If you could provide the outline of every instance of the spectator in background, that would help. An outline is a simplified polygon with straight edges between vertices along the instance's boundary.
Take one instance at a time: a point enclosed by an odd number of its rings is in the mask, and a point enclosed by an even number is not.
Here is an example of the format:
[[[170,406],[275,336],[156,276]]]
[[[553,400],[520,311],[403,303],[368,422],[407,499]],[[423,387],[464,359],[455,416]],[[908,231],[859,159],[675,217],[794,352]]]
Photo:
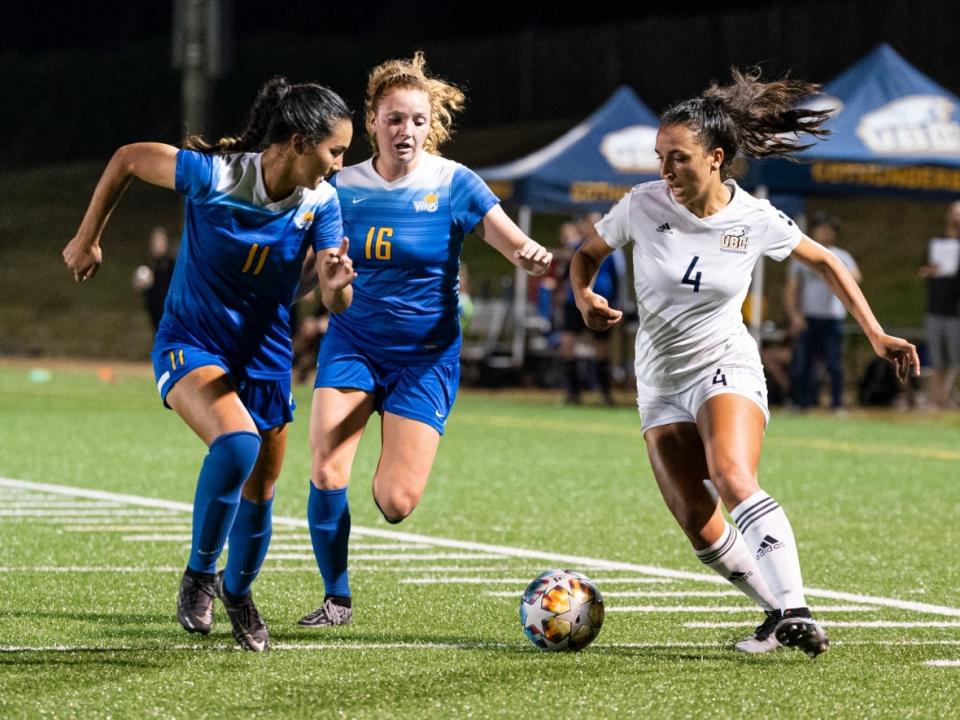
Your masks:
[[[948,406],[960,371],[960,280],[960,200],[947,207],[944,236],[929,240],[927,264],[920,268],[919,274],[926,279],[927,305],[925,320],[925,330],[932,373],[930,380],[930,397],[936,407],[943,408]]]
[[[163,226],[155,226],[151,232],[148,243],[148,264],[139,266],[134,273],[133,282],[134,288],[143,293],[146,308],[150,316],[154,333],[157,331],[163,312],[164,304],[174,270],[176,251],[171,245],[167,231]]]
[[[596,382],[601,392],[604,404],[611,406],[615,403],[612,393],[610,353],[613,333],[588,329],[576,304],[572,286],[569,281],[569,260],[592,230],[594,224],[602,217],[597,213],[593,213],[575,222],[563,223],[560,228],[560,236],[567,262],[563,272],[563,279],[565,283],[563,323],[561,338],[561,349],[567,381],[566,394],[566,404],[581,405],[582,373],[581,363],[576,356],[577,338],[587,331],[590,335],[594,356],[591,368],[595,373]],[[610,299],[610,306],[616,308],[622,307],[620,300],[620,279],[614,254],[610,254],[601,264],[593,283],[594,291]]]
[[[789,334],[795,338],[793,364],[792,400],[797,408],[809,408],[817,405],[818,385],[815,371],[817,358],[822,356],[829,375],[831,388],[831,407],[835,410],[843,409],[843,325],[847,311],[819,273],[797,260],[791,260],[784,290],[784,306],[789,323]],[[840,259],[858,284],[862,283],[862,276],[853,256],[835,245],[840,223],[828,213],[814,213],[809,228],[810,237]]]

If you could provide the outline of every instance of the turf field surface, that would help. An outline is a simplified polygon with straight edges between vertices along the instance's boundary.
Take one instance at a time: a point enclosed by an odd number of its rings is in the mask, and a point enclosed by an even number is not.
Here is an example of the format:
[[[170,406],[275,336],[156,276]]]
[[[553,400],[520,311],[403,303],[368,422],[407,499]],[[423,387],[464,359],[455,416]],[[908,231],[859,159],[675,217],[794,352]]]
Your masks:
[[[175,594],[189,539],[189,504],[204,448],[171,412],[161,409],[148,371],[142,367],[8,364],[0,367],[0,706],[0,717],[508,717],[593,715],[599,717],[950,717],[960,715],[960,571],[953,555],[960,509],[960,423],[955,415],[790,415],[775,412],[765,448],[760,481],[788,511],[798,538],[810,602],[832,636],[833,648],[815,661],[787,649],[759,658],[734,654],[729,646],[759,622],[759,614],[698,565],[652,484],[633,408],[563,408],[552,395],[463,393],[457,402],[421,507],[398,528],[379,519],[368,489],[378,450],[375,420],[361,446],[350,494],[354,525],[351,552],[355,624],[326,631],[302,629],[294,623],[323,597],[304,522],[309,460],[306,433],[309,392],[302,388],[278,492],[273,543],[254,593],[272,634],[273,652],[260,656],[236,652],[222,610],[209,638],[186,635],[174,619]],[[545,654],[528,643],[518,626],[517,607],[524,585],[543,569],[570,565],[592,577],[603,592],[609,614],[597,642],[580,654]]]

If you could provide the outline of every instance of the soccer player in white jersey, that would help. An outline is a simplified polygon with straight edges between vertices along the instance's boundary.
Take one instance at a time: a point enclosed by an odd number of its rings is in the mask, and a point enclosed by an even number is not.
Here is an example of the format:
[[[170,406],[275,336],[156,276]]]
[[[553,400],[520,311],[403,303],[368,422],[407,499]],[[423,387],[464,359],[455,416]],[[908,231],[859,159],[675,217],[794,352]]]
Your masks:
[[[632,242],[639,325],[636,341],[636,370],[642,430],[654,474],[664,500],[690,541],[700,561],[725,577],[768,613],[752,636],[736,644],[738,650],[754,653],[775,650],[780,644],[797,647],[813,657],[827,649],[829,640],[806,606],[795,537],[783,508],[758,486],[757,469],[768,413],[764,379],[757,347],[744,327],[740,313],[755,263],[764,255],[779,261],[791,256],[818,271],[864,330],[875,352],[895,364],[900,380],[920,368],[914,345],[885,333],[848,270],[832,253],[801,233],[792,221],[765,201],[752,197],[727,177],[730,164],[739,151],[748,156],[787,155],[802,148],[797,133],[822,134],[823,112],[794,108],[795,101],[817,90],[817,86],[790,78],[764,84],[755,70],[743,75],[734,69],[731,86],[713,86],[699,97],[675,104],[662,115],[656,142],[662,180],[637,185],[603,218],[573,259],[571,274],[578,305],[588,326],[600,330],[618,323],[622,316],[589,287],[601,261],[615,249]],[[737,526],[728,523],[720,510],[721,500]]]
[[[387,522],[398,523],[412,512],[421,499],[459,384],[461,338],[458,307],[458,273],[464,236],[472,231],[526,272],[537,276],[547,270],[553,255],[526,235],[506,215],[495,196],[472,170],[437,155],[437,148],[449,137],[453,114],[461,109],[465,97],[459,89],[427,74],[424,57],[419,51],[411,60],[390,60],[371,70],[365,101],[366,127],[374,153],[367,161],[344,169],[334,178],[357,277],[348,289],[353,305],[332,318],[319,355],[311,419],[312,479],[308,504],[308,520],[315,555],[326,590],[322,604],[299,621],[302,626],[317,627],[346,624],[352,618],[352,595],[348,577],[348,545],[350,526],[347,486],[359,440],[373,411],[381,412],[382,451],[373,479],[373,498]]]
[[[194,500],[192,546],[178,596],[177,618],[186,631],[207,635],[212,628],[214,596],[219,597],[227,612],[235,639],[244,649],[259,652],[269,648],[269,633],[255,606],[250,589],[267,552],[271,533],[271,508],[294,406],[290,390],[292,357],[289,314],[308,250],[316,253],[315,271],[326,304],[337,306],[354,275],[346,250],[337,198],[324,176],[339,168],[352,136],[351,113],[337,93],[317,84],[292,84],[278,77],[261,87],[244,134],[210,145],[192,136],[183,150],[162,143],[135,143],[119,149],[106,167],[78,231],[62,253],[77,282],[91,279],[101,264],[100,238],[110,214],[133,177],[185,195],[185,219],[181,248],[152,353],[158,391],[165,406],[173,409],[209,448],[200,471]],[[229,554],[225,569],[217,573],[217,561],[229,536]]]

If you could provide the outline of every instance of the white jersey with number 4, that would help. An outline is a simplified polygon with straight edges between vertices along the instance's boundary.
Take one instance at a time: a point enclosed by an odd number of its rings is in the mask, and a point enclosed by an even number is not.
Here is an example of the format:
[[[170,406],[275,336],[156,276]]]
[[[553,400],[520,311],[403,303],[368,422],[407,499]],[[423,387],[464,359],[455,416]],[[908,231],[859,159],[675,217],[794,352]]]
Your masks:
[[[638,390],[668,395],[685,390],[711,368],[746,364],[760,369],[759,353],[743,322],[740,310],[749,288],[754,265],[763,254],[779,261],[787,258],[803,237],[795,223],[765,200],[756,199],[728,179],[733,198],[721,211],[700,219],[676,201],[664,180],[636,185],[595,227],[607,245],[616,249],[633,241],[633,262],[639,324],[636,340],[635,362]]]

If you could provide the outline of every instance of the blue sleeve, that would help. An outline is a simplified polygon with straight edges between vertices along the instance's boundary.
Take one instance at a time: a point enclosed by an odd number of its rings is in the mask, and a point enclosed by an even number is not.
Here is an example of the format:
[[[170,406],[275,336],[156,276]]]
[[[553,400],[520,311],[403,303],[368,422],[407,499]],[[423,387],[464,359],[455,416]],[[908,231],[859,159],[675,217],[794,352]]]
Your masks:
[[[175,190],[195,200],[203,200],[216,187],[217,177],[216,167],[219,159],[214,155],[205,154],[190,150],[182,149],[177,152],[176,161]]]
[[[470,231],[479,224],[490,209],[499,203],[499,200],[476,173],[463,166],[458,166],[454,172],[451,184],[451,209],[453,222],[465,233]]]
[[[321,204],[316,207],[314,221],[311,227],[312,235],[312,246],[315,252],[332,248],[339,247],[343,234],[343,229],[341,211],[338,198],[335,193],[331,193],[329,197]]]

